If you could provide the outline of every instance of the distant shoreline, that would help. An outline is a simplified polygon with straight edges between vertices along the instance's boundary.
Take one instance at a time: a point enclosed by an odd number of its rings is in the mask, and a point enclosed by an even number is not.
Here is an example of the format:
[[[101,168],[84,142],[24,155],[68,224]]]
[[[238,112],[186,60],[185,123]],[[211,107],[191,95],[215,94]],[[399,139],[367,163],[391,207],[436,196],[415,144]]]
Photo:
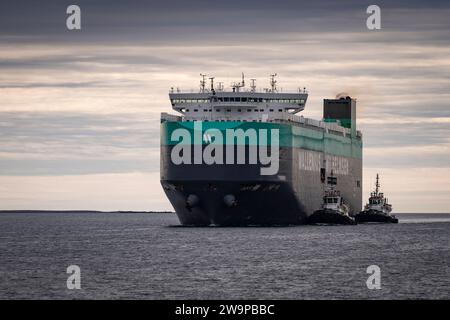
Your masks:
[[[0,210],[0,213],[149,213],[151,214],[156,213],[173,214],[176,212],[170,211],[130,211],[124,210],[110,211],[88,210]]]
[[[137,213],[160,214],[175,214],[175,211],[143,211],[121,210],[112,211],[90,210],[32,210],[28,209],[26,210],[0,210],[0,214],[3,213]],[[422,215],[426,214],[435,215],[450,215],[450,212],[432,213],[426,213],[412,212],[414,213],[406,212],[396,212],[395,215]]]

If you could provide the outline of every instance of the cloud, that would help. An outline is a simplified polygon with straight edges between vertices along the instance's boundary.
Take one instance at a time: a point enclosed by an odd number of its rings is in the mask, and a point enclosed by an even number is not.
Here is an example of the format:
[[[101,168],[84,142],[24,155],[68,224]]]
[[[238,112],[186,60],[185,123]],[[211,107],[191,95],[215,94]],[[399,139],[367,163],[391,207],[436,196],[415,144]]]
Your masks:
[[[96,81],[90,81],[86,82],[48,82],[44,83],[44,82],[38,83],[40,82],[22,83],[0,83],[0,89],[17,88],[66,88],[79,88],[102,87],[112,87],[117,86],[120,84],[111,83]],[[135,84],[134,82],[128,83],[122,82],[119,86],[124,87],[131,86]]]
[[[431,187],[423,191],[422,198],[437,210],[449,205],[438,190],[449,176],[444,169],[449,168],[450,70],[450,5],[448,1],[381,1],[377,4],[382,8],[382,30],[371,32],[365,26],[367,1],[243,1],[213,2],[204,0],[186,1],[79,1],[82,11],[82,31],[68,32],[65,27],[65,9],[72,2],[43,0],[35,3],[18,0],[0,2],[0,172],[14,188],[41,183],[40,188],[50,188],[53,183],[64,183],[63,176],[74,182],[68,190],[74,190],[88,181],[98,186],[104,174],[120,185],[126,178],[155,179],[152,186],[156,189],[159,164],[159,113],[171,111],[167,94],[170,87],[198,90],[199,72],[208,73],[226,85],[237,80],[243,71],[248,78],[257,78],[257,88],[268,88],[268,74],[278,72],[279,87],[285,90],[306,86],[310,93],[304,116],[318,119],[322,117],[322,100],[345,90],[358,100],[358,126],[364,133],[365,175],[381,168],[388,170],[392,180],[401,179],[409,172],[415,172],[417,182]],[[32,204],[34,189],[26,189],[20,196],[6,189],[4,199],[9,206]],[[406,202],[409,189],[399,186],[400,209],[414,207]],[[88,193],[80,189],[67,204],[66,208],[88,197]],[[90,200],[91,209],[107,207],[105,197]],[[434,194],[439,195],[439,204],[429,203]],[[148,203],[141,193],[137,202]],[[48,206],[64,205],[64,200]],[[120,187],[116,185],[115,194],[120,194]],[[428,177],[421,168],[431,173]]]
[[[147,114],[125,114],[103,115],[76,113],[25,113],[2,113],[0,125],[0,174],[11,175],[54,175],[77,174],[143,172],[159,172],[159,119]]]

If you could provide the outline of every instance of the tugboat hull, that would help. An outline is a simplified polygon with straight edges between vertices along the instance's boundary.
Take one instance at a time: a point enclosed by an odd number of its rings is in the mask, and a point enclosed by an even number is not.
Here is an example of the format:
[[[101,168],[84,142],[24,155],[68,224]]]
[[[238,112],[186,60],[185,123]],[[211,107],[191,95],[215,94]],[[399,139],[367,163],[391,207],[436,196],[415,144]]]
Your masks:
[[[372,222],[377,223],[398,223],[398,219],[396,217],[389,215],[384,214],[380,212],[372,210],[368,210],[370,211],[362,211],[358,214],[355,217],[356,222],[359,223],[368,223]]]
[[[349,216],[343,215],[333,210],[325,210],[321,209],[323,210],[318,210],[314,212],[311,216],[308,217],[308,224],[329,224],[350,225],[355,225],[357,224],[354,218],[353,218]]]

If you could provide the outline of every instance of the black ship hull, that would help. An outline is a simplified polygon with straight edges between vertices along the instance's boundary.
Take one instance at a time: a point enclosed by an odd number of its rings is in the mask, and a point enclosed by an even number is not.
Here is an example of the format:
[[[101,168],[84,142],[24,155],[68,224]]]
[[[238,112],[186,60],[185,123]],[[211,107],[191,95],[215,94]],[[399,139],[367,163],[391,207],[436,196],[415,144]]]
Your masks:
[[[355,219],[349,216],[343,215],[333,210],[325,209],[315,211],[312,215],[308,217],[307,222],[309,224],[327,224],[348,225],[357,225]]]
[[[337,177],[337,185],[350,208],[350,214],[361,211],[361,202],[362,160],[357,155],[361,150],[361,145],[353,145],[351,139],[342,137],[342,142],[332,141],[333,145],[325,145],[322,133],[311,130],[294,134],[285,133],[281,135],[278,160],[279,166],[276,174],[266,175],[261,174],[264,165],[257,163],[251,164],[249,160],[249,145],[242,146],[245,156],[243,163],[225,164],[214,164],[196,163],[192,151],[190,164],[175,164],[171,158],[174,145],[167,142],[174,129],[189,124],[169,123],[162,123],[161,161],[161,184],[166,195],[175,210],[182,225],[191,226],[273,226],[306,224],[308,216],[321,207],[323,193],[326,186],[326,177],[332,170]],[[297,144],[306,144],[308,148],[323,149],[332,149],[329,153],[311,150],[298,146],[287,146],[281,145],[286,141],[298,140]],[[263,128],[270,125],[265,123],[247,123],[246,125],[257,128]],[[209,122],[208,125],[215,127],[232,124]],[[278,125],[281,131],[292,130],[292,126]],[[331,151],[344,153],[340,156],[332,155]],[[227,152],[225,148],[222,156],[226,159]],[[347,148],[348,153],[338,150]],[[207,147],[203,143],[201,151]],[[235,125],[242,126],[242,122]]]
[[[306,212],[295,196],[293,191],[289,184],[285,182],[274,183],[266,181],[245,182],[239,181],[213,181],[163,181],[163,187],[175,210],[182,225],[191,226],[206,226],[210,225],[221,226],[262,226],[293,225],[304,224],[306,220]]]
[[[355,220],[359,223],[398,223],[398,219],[394,216],[384,214],[380,212],[374,210],[370,210],[366,211],[367,210],[363,211],[362,211],[355,216]]]

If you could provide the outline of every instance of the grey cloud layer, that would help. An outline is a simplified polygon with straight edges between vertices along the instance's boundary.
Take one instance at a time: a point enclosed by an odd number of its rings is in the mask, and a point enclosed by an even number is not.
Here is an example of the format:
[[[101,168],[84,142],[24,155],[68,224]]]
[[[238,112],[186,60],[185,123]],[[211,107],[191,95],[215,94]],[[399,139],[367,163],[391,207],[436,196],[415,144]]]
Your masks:
[[[7,40],[17,42],[23,41],[82,42],[114,41],[127,43],[134,42],[161,41],[165,42],[193,40],[200,41],[219,41],[223,39],[228,42],[241,38],[266,37],[271,35],[282,36],[291,32],[316,33],[335,33],[365,31],[366,7],[373,3],[369,1],[299,1],[295,0],[283,1],[236,1],[177,0],[171,1],[121,1],[81,0],[76,2],[82,9],[83,32],[69,33],[65,28],[65,10],[72,1],[39,1],[7,0],[0,3],[0,36]],[[422,32],[432,31],[422,41],[445,41],[449,39],[448,31],[448,1],[419,1],[377,1],[378,5],[383,8],[383,26],[392,31],[413,31],[409,37],[417,37]],[[381,41],[402,41],[405,39],[386,36]]]
[[[102,173],[145,172],[156,172],[159,168],[159,123],[158,118],[143,114],[113,114],[115,115],[72,113],[25,113],[1,113],[0,128],[0,175],[56,175]]]

